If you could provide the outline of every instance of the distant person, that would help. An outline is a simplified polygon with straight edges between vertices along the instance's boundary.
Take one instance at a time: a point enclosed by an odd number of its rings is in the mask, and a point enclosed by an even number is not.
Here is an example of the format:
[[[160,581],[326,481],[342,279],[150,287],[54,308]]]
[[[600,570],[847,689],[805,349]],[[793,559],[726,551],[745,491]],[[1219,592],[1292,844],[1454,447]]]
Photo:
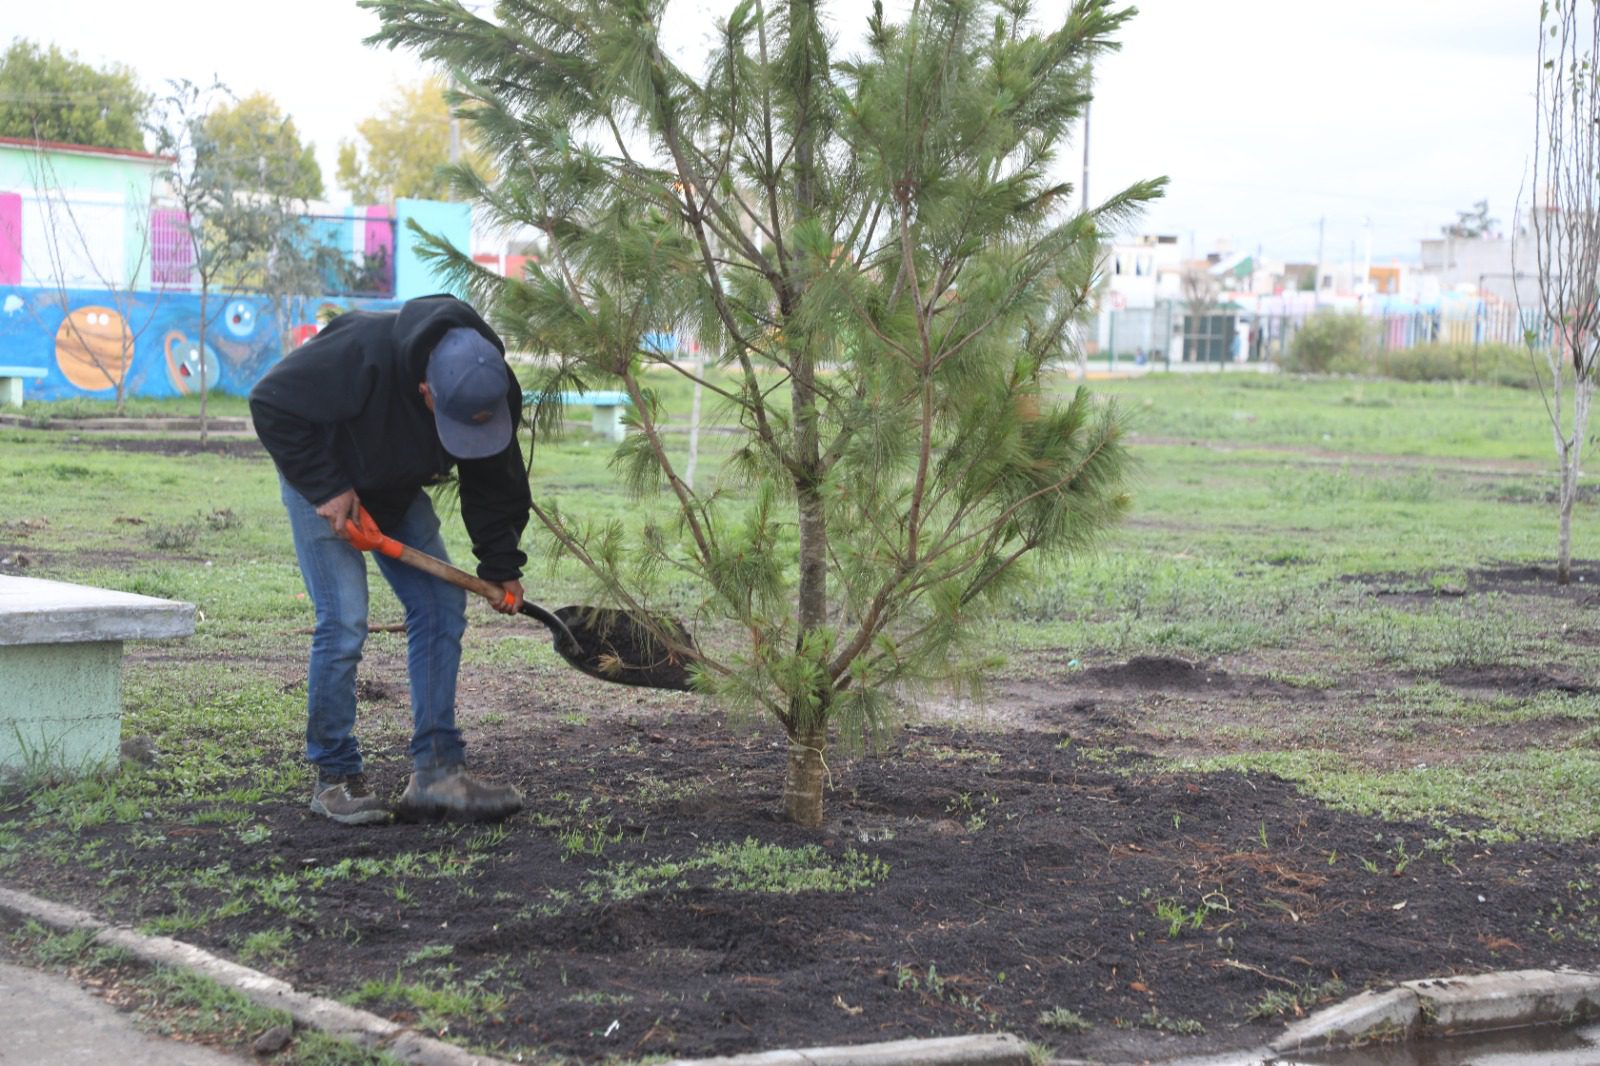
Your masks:
[[[513,614],[522,602],[520,538],[532,509],[526,471],[516,436],[521,410],[521,389],[506,363],[503,342],[471,307],[451,296],[412,299],[395,312],[350,312],[334,318],[319,334],[271,369],[250,392],[250,407],[256,431],[277,467],[298,561],[316,617],[307,682],[307,756],[318,772],[309,807],[319,815],[351,826],[386,821],[391,807],[369,787],[356,736],[356,674],[367,632],[368,592],[365,556],[341,536],[363,505],[381,530],[426,554],[446,558],[439,521],[424,488],[457,471],[461,515],[478,561],[477,574],[513,595],[495,609]],[[466,772],[466,750],[454,716],[466,597],[461,588],[376,554],[376,565],[405,608],[413,734],[409,750],[414,770],[393,812],[404,818],[495,819],[519,811],[524,797],[514,786],[487,782]]]

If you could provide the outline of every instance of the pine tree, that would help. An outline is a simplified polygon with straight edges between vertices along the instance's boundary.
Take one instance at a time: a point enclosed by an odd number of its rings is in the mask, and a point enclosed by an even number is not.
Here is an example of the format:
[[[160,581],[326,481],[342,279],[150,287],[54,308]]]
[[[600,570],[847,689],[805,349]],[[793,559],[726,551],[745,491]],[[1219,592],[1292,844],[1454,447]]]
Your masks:
[[[1053,158],[1091,96],[1091,64],[1133,12],[1102,0],[1078,0],[1054,30],[1034,27],[1029,0],[921,0],[900,25],[874,5],[862,54],[837,59],[815,0],[743,0],[723,23],[703,76],[676,66],[659,45],[665,0],[525,0],[500,5],[492,22],[444,0],[366,0],[383,22],[372,42],[410,48],[450,67],[499,177],[490,184],[463,167],[455,180],[498,224],[538,227],[550,254],[520,279],[497,278],[439,241],[432,250],[484,304],[511,347],[544,353],[554,361],[543,395],[576,385],[625,388],[638,420],[615,459],[635,490],[670,493],[679,519],[629,540],[618,524],[587,525],[550,506],[535,509],[547,530],[624,607],[648,606],[663,573],[694,575],[708,611],[737,624],[738,647],[703,651],[697,672],[704,689],[771,715],[789,738],[784,813],[799,824],[819,825],[829,741],[862,737],[887,720],[893,695],[929,679],[973,684],[988,662],[971,638],[984,606],[1021,576],[1027,556],[1081,550],[1127,508],[1122,417],[1082,389],[1064,403],[1043,393],[1042,371],[1067,355],[1106,235],[1161,190],[1161,181],[1136,184],[1088,211],[1073,210],[1073,189],[1049,178]],[[647,344],[646,334],[676,329],[713,343],[726,374],[701,381],[736,411],[746,436],[712,489],[690,488],[662,440],[659,409],[642,371],[653,363],[693,376]],[[541,405],[538,426],[560,413]]]

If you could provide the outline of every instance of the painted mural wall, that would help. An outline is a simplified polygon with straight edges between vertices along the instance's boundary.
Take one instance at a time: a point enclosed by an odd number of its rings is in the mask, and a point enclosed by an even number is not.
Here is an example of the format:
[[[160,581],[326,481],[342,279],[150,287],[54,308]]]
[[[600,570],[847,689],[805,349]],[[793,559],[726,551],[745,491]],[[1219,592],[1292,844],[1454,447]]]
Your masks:
[[[58,400],[83,397],[115,399],[117,381],[124,381],[128,396],[169,397],[199,394],[203,357],[208,391],[243,395],[283,354],[316,335],[321,321],[347,309],[387,310],[399,307],[399,301],[329,297],[290,300],[284,311],[287,328],[283,330],[268,298],[253,296],[209,299],[205,352],[199,351],[199,295],[152,292],[119,295],[115,300],[105,291],[0,286],[0,366],[45,369],[45,378],[26,382],[26,397],[31,400]]]

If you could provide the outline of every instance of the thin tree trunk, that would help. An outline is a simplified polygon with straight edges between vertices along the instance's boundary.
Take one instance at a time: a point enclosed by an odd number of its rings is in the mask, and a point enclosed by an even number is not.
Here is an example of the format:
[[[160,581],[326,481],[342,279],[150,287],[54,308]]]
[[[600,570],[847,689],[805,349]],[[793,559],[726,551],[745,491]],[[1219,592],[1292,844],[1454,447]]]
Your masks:
[[[1571,545],[1571,517],[1576,495],[1577,472],[1571,449],[1564,454],[1561,475],[1558,545],[1557,576],[1558,585],[1567,586],[1572,580]]]
[[[208,307],[208,286],[202,283],[200,298],[200,317],[198,333],[200,402],[200,449],[206,449],[208,442],[207,409],[209,391],[206,354],[206,331]]]
[[[1587,438],[1594,385],[1592,376],[1579,378],[1574,384],[1572,435],[1562,445],[1560,454],[1562,458],[1558,544],[1557,581],[1561,586],[1572,582],[1571,540],[1571,522],[1573,509],[1579,495],[1583,447]]]
[[[824,755],[827,743],[826,724],[790,737],[784,795],[784,814],[787,819],[804,827],[815,828],[821,825],[823,818],[823,788],[828,775]]]

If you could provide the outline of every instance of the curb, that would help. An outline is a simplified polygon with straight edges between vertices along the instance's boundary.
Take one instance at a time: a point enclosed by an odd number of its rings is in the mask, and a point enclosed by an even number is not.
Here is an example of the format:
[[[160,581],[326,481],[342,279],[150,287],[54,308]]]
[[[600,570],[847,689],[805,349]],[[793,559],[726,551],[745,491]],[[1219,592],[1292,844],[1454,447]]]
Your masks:
[[[420,1034],[374,1014],[321,997],[298,992],[288,983],[171,938],[147,935],[100,921],[88,912],[43,900],[15,890],[0,887],[0,909],[63,930],[95,930],[95,942],[120,948],[145,962],[186,970],[239,993],[260,1007],[288,1012],[297,1026],[314,1029],[421,1066],[501,1066],[503,1060],[482,1056]]]
[[[1010,1033],[933,1039],[912,1039],[872,1044],[769,1051],[738,1056],[690,1060],[674,1060],[666,1066],[903,1066],[1028,1066],[1027,1044]]]
[[[237,992],[259,1006],[288,1013],[298,1027],[314,1029],[420,1066],[513,1066],[507,1060],[477,1054],[418,1033],[389,1020],[330,999],[300,992],[284,981],[168,937],[147,935],[102,921],[90,913],[0,886],[0,910],[61,930],[94,930],[96,943],[117,947],[146,962],[191,972]],[[916,1039],[852,1046],[770,1051],[733,1057],[676,1061],[670,1066],[1028,1066],[1026,1043],[1009,1034],[921,1040]]]
[[[1268,1046],[1278,1053],[1318,1050],[1378,1039],[1423,1039],[1574,1021],[1575,1017],[1600,1015],[1600,974],[1571,970],[1524,970],[1404,982],[1386,992],[1365,992],[1296,1023]]]

